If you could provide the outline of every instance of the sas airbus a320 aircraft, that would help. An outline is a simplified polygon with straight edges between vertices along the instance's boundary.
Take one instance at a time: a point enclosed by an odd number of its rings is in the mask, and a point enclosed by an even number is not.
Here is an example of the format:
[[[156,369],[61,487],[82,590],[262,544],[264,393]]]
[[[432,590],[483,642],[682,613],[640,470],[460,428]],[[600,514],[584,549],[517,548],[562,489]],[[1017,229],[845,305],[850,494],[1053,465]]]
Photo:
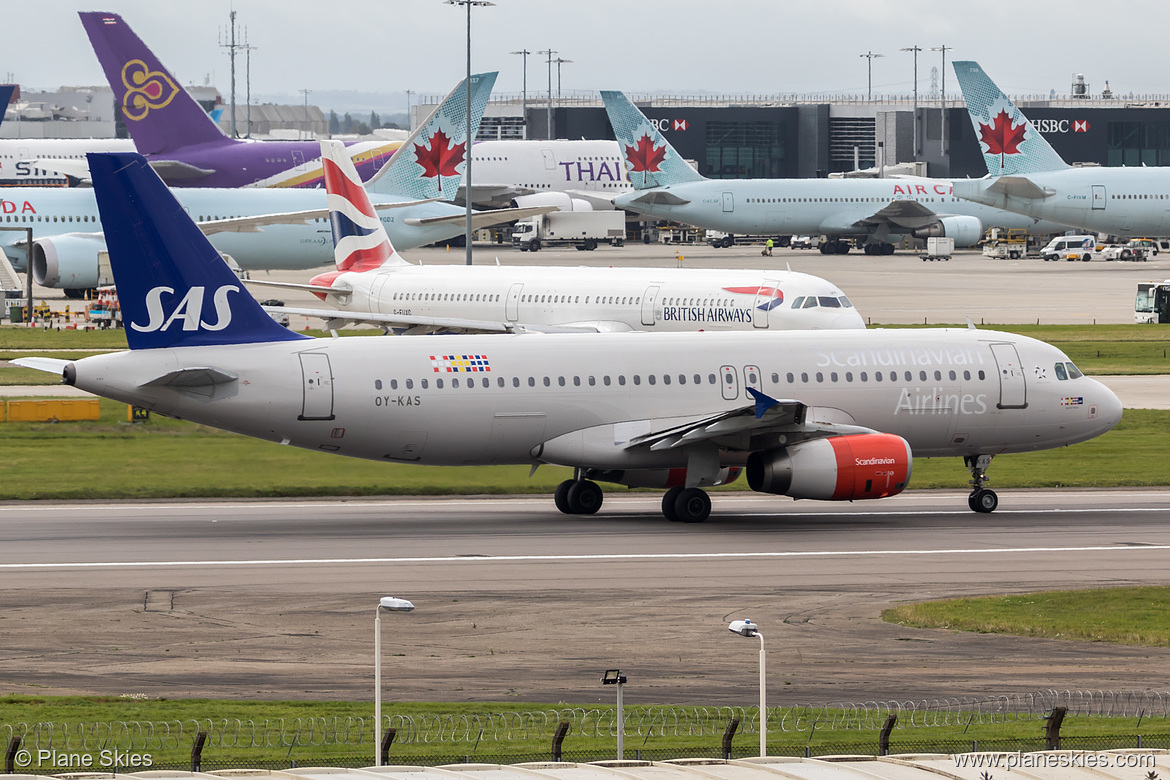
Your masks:
[[[776,328],[864,328],[864,321],[841,291],[821,278],[791,271],[507,266],[410,265],[395,251],[343,145],[335,140],[320,142],[335,250],[336,270],[316,276],[307,285],[253,280],[252,285],[305,289],[336,306],[335,310],[279,307],[268,310],[328,319],[330,328],[349,322],[377,324],[385,329],[419,333],[440,331],[491,332],[534,330],[592,332],[642,330],[660,331],[745,330]]]
[[[556,504],[564,513],[596,513],[604,496],[596,481],[669,488],[661,507],[669,519],[701,522],[711,510],[704,486],[727,482],[746,470],[751,489],[791,497],[833,500],[873,499],[900,493],[910,481],[913,456],[962,456],[973,470],[972,510],[992,512],[999,499],[983,485],[992,455],[1047,449],[1083,441],[1109,431],[1121,418],[1121,404],[1110,390],[1081,374],[1059,349],[1028,337],[975,329],[664,333],[457,335],[429,338],[309,338],[278,326],[248,294],[142,157],[112,153],[89,158],[131,349],[81,359],[21,358],[14,363],[56,373],[79,389],[166,414],[280,443],[361,458],[434,464],[557,464],[575,467],[575,477],[556,489]]]
[[[1126,237],[1170,235],[1170,168],[1157,166],[1113,167],[1070,167],[975,61],[958,61],[953,63],[987,167],[989,176],[976,180],[955,180],[955,195],[970,201],[1013,211],[1037,219],[1057,220],[1084,230]]]
[[[971,246],[981,238],[986,227],[1019,228],[1037,234],[1063,233],[1068,227],[954,198],[950,180],[904,177],[885,179],[705,179],[677,153],[655,126],[620,91],[601,92],[616,137],[623,150],[633,192],[617,195],[615,206],[649,216],[731,233],[793,235],[800,234],[825,235],[831,239],[819,245],[823,254],[843,254],[849,252],[848,238],[863,238],[865,254],[892,255],[895,241],[906,234],[917,238],[953,237],[957,246]]]

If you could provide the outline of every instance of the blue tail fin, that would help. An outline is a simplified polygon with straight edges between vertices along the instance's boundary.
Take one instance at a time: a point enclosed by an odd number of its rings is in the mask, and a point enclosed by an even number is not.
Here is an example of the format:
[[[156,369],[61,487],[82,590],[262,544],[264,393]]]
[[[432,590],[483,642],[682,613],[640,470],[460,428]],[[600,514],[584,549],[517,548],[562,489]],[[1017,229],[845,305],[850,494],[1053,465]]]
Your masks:
[[[466,154],[478,131],[497,72],[471,75],[471,138],[467,137],[466,123],[468,107],[465,79],[439,104],[426,121],[409,136],[382,171],[366,184],[367,192],[418,199],[437,198],[454,200],[466,167]]]
[[[223,134],[204,110],[178,83],[118,14],[105,12],[80,12],[81,20],[125,119],[125,123],[138,151],[143,154],[158,154],[197,144],[210,143],[228,144],[234,142]]]
[[[695,181],[701,181],[705,179],[683,159],[659,131],[621,91],[602,91],[601,95],[616,138],[622,151],[631,184],[637,190]]]
[[[17,86],[9,84],[10,85],[0,85],[0,122],[2,122],[6,111],[11,101],[14,92]]]
[[[994,83],[976,61],[955,61],[953,64],[990,176],[1035,173],[1069,167],[1017,107]]]
[[[142,156],[132,153],[100,154],[91,152],[87,157],[130,349],[237,344],[290,340],[306,338],[279,325],[255,301]]]

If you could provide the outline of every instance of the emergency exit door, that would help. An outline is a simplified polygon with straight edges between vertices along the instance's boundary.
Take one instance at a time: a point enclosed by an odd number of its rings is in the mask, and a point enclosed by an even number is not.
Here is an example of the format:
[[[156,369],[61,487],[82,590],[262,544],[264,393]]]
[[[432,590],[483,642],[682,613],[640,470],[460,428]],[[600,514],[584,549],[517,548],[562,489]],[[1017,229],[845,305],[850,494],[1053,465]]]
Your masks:
[[[1013,408],[1023,408],[1027,407],[1026,394],[1025,375],[1015,345],[1006,344],[991,344],[990,347],[998,367],[1000,383],[1000,398],[996,408],[1002,409]]]
[[[1105,185],[1092,185],[1092,191],[1091,208],[1095,210],[1104,210],[1106,207],[1107,197]]]
[[[724,213],[734,212],[734,197],[732,192],[722,192],[722,209]]]
[[[327,355],[323,353],[301,353],[300,358],[303,376],[303,405],[298,420],[334,420],[332,379],[330,363]]]

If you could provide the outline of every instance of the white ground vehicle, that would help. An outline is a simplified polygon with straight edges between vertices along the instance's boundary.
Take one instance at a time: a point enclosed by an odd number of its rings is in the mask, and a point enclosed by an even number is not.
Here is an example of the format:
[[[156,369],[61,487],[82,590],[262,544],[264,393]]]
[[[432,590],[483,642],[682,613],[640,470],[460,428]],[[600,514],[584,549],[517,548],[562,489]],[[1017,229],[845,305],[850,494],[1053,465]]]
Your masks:
[[[1090,261],[1096,251],[1096,237],[1092,235],[1063,235],[1052,239],[1040,252],[1041,258],[1045,260],[1075,260]]]
[[[618,210],[599,210],[595,211],[557,211],[517,221],[512,234],[512,245],[522,251],[539,251],[542,247],[571,244],[579,250],[594,250],[599,242],[607,242],[620,247],[625,239],[625,212]]]
[[[1021,229],[991,228],[988,233],[982,248],[982,254],[987,257],[1016,260],[1025,257],[1027,253],[1027,230]]]
[[[1170,323],[1170,279],[1160,283],[1156,282],[1150,282],[1138,283],[1135,304],[1135,322],[1139,324]]]
[[[1101,257],[1108,261],[1118,260],[1123,261],[1146,261],[1154,250],[1151,241],[1144,239],[1134,239],[1125,243],[1106,246],[1100,250]]]
[[[926,241],[926,253],[920,254],[920,258],[925,261],[930,260],[948,260],[952,257],[955,245],[954,239],[950,237],[929,237]]]

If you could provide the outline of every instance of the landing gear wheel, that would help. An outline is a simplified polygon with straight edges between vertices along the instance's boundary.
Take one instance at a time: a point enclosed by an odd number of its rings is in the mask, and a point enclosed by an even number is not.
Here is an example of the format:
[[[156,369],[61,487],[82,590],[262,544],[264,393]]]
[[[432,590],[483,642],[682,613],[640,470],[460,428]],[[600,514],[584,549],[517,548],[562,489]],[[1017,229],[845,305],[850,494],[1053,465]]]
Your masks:
[[[685,488],[679,494],[675,502],[675,511],[680,521],[688,523],[697,523],[705,521],[709,516],[711,508],[711,501],[706,492],[698,488]]]
[[[594,482],[586,480],[571,481],[567,494],[567,501],[572,514],[589,515],[596,513],[600,508],[603,502],[603,493],[600,487]]]
[[[894,244],[890,243],[884,243],[883,246],[883,251],[880,253],[883,255],[893,255],[895,252],[895,248]]]
[[[670,522],[678,522],[682,519],[678,516],[676,509],[676,503],[679,496],[684,489],[680,487],[674,487],[667,490],[663,496],[661,505],[663,514]]]
[[[981,513],[991,513],[998,507],[998,498],[995,492],[989,489],[980,489],[971,493],[968,500],[969,506],[973,511]]]
[[[557,486],[554,495],[554,502],[558,510],[565,514],[573,514],[569,503],[568,495],[575,482],[574,480],[565,480]]]

